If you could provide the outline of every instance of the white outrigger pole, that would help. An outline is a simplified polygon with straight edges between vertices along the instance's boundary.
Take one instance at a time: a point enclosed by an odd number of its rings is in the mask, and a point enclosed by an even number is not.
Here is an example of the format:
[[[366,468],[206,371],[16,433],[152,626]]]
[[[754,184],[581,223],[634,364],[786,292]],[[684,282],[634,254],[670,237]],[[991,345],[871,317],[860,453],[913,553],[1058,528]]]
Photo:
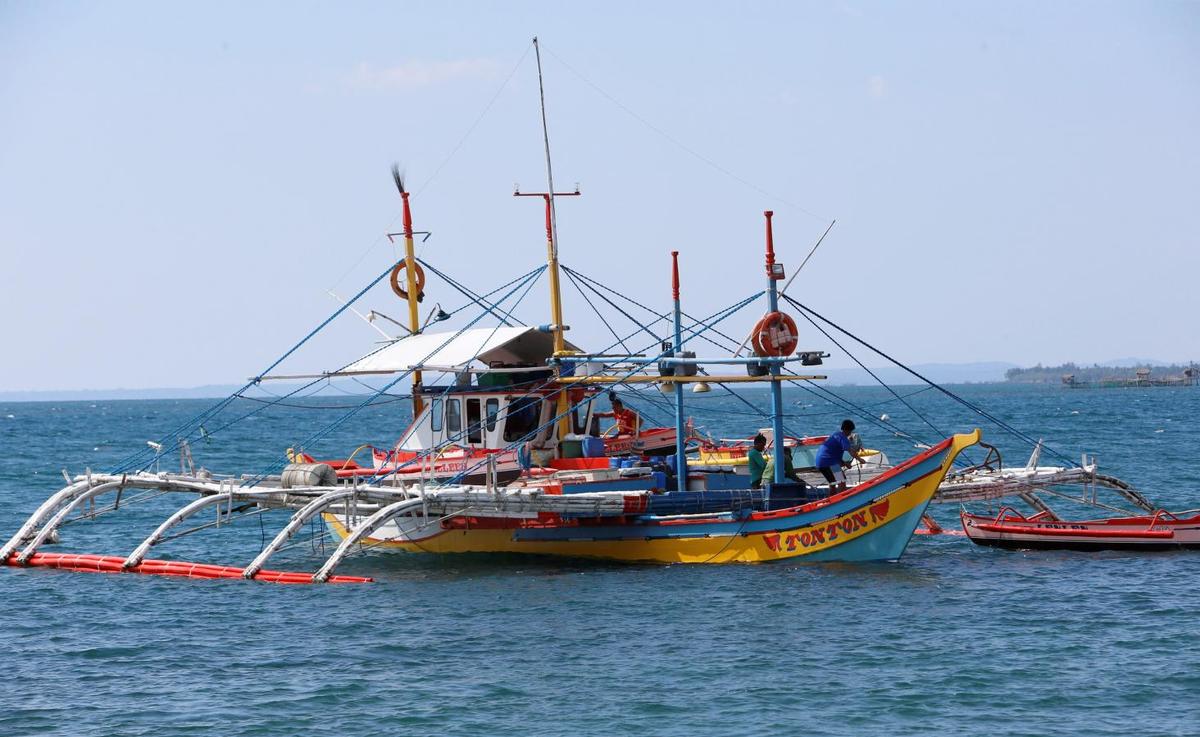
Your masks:
[[[351,486],[342,484],[290,485],[282,476],[269,477],[259,486],[230,478],[218,479],[208,476],[159,473],[88,474],[71,478],[71,483],[47,499],[0,549],[0,564],[38,566],[117,573],[145,573],[204,578],[239,578],[285,583],[369,582],[371,578],[332,575],[337,566],[378,530],[408,515],[404,534],[435,532],[440,520],[465,513],[499,516],[527,516],[545,512],[602,517],[619,517],[626,514],[631,501],[648,496],[648,491],[590,492],[562,495],[547,494],[540,488],[486,488],[457,486],[434,489],[376,484]],[[52,541],[57,530],[91,501],[111,492],[118,494],[127,489],[193,494],[197,497],[172,514],[126,556],[63,553],[40,553],[41,546]],[[185,534],[233,520],[234,504],[251,505],[259,512],[277,508],[294,510],[288,522],[251,562],[244,566],[213,565],[173,560],[146,560],[152,547]],[[263,565],[313,518],[334,508],[351,525],[342,541],[315,573],[264,570]],[[202,510],[217,507],[218,519],[169,536],[167,533]]]

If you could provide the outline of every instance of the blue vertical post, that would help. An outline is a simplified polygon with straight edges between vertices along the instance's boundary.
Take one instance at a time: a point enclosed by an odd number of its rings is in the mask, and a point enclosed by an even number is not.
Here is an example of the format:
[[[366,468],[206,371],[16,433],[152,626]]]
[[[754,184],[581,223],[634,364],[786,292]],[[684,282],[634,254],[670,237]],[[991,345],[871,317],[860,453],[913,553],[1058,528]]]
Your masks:
[[[686,491],[687,478],[686,461],[686,440],[684,427],[683,386],[682,382],[674,381],[675,407],[676,453],[676,467],[677,491]],[[673,350],[676,357],[680,356],[682,349],[682,339],[680,285],[678,263],[678,251],[672,251],[672,279],[674,330]],[[675,376],[684,373],[683,366],[673,363]]]
[[[768,369],[772,378],[770,383],[772,410],[771,414],[773,438],[774,483],[782,483],[785,479],[784,441],[782,417],[783,413],[782,390],[782,382],[775,378],[781,374],[781,364],[773,361]],[[768,298],[769,310],[772,314],[778,311],[778,297],[776,281],[782,277],[782,270],[776,275],[772,223],[773,211],[763,211],[766,219],[766,268],[768,279]]]

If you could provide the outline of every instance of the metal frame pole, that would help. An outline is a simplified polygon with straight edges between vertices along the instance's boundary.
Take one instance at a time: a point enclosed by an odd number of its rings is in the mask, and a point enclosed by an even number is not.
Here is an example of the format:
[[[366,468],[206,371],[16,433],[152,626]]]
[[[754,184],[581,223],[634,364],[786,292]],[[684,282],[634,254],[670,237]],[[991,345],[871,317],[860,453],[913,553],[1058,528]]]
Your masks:
[[[771,380],[771,388],[774,474],[774,483],[783,483],[785,479],[784,444],[782,417],[783,412],[782,385],[780,381]],[[768,297],[769,311],[773,313],[778,311],[778,293],[776,283],[778,278],[774,271],[775,260],[772,223],[773,211],[764,211],[766,222],[766,269],[768,281]],[[769,371],[772,376],[780,376],[781,366],[777,363],[772,363],[769,367]]]
[[[676,463],[677,491],[686,491],[687,485],[685,425],[683,411],[683,382],[673,382],[675,399]],[[674,334],[673,350],[677,357],[682,351],[682,327],[678,251],[672,251],[672,283]],[[676,371],[684,371],[684,366],[677,366]]]

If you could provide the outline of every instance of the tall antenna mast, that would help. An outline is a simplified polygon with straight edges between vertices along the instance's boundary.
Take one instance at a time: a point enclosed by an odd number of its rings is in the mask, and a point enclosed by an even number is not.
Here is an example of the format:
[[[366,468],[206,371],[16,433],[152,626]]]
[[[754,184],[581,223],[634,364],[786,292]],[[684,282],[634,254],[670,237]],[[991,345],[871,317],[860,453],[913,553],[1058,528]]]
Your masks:
[[[563,317],[562,313],[558,261],[558,243],[554,189],[552,167],[545,102],[543,76],[538,39],[534,36],[533,41],[538,71],[540,108],[542,124],[548,185],[546,197],[548,205],[548,264],[552,304],[554,351],[557,355],[565,349]]]

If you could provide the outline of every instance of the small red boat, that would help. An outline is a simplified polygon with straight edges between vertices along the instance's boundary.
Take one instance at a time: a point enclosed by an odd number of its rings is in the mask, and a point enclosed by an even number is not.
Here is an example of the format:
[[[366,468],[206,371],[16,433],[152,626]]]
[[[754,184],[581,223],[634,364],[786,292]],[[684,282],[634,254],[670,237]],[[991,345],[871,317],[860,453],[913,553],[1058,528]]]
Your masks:
[[[1200,548],[1200,509],[1178,514],[1160,510],[1151,515],[1120,517],[1081,521],[1061,520],[1044,511],[1028,517],[1005,506],[995,516],[977,515],[961,512],[963,531],[975,544],[1012,549],[1057,549],[1090,551],[1099,550],[1166,550],[1186,548]]]

